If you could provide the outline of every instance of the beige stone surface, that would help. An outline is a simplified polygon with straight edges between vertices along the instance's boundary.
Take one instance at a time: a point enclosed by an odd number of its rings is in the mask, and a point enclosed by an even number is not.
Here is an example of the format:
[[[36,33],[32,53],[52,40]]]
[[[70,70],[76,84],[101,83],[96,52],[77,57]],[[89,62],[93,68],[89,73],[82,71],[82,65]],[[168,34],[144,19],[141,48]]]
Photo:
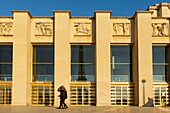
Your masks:
[[[147,10],[152,11],[152,17],[169,17],[170,13],[170,3],[164,2],[163,2],[159,4],[155,4],[154,6],[149,6]]]
[[[57,105],[58,107],[59,101],[57,96],[60,94],[57,91],[58,87],[61,87],[59,86],[64,85],[68,91],[68,97],[69,97],[69,93],[70,87],[69,88],[71,74],[70,73],[70,54],[70,45],[69,38],[70,34],[69,29],[70,28],[69,24],[70,20],[69,22],[70,15],[69,17],[69,11],[67,12],[55,12],[54,10],[55,22],[55,31],[54,42],[55,58],[54,62],[55,66],[54,65],[55,73],[54,77],[55,83],[54,81],[55,95],[55,105]],[[67,100],[67,104],[69,104],[69,98]]]
[[[0,106],[0,112],[3,113],[31,113],[29,112],[38,113],[57,113],[55,112],[60,113],[69,113],[67,112],[72,113],[168,113],[170,112],[170,108],[168,107],[135,107],[137,106],[129,107],[121,107],[105,106],[100,107],[90,106],[82,106],[74,107],[70,107],[67,109],[56,109],[56,107],[36,107],[32,106],[16,107],[6,107]]]
[[[53,43],[54,38],[53,40],[54,33],[53,30],[53,21],[52,17],[33,17],[31,20],[31,42],[34,43]],[[51,34],[46,34],[47,30],[45,29],[51,29]],[[39,28],[35,27],[37,26],[35,25],[39,23],[43,25],[39,26]],[[38,32],[39,29],[39,33],[43,33],[41,34],[36,33]]]
[[[109,29],[110,25],[110,16],[111,12],[99,11],[98,13],[96,10],[95,14],[96,22],[96,76],[96,105],[99,106],[109,106],[111,102],[110,97],[111,97],[111,93],[110,89],[111,87],[110,82],[111,82],[110,78],[111,73],[110,72],[110,45],[111,29]],[[109,28],[107,29],[102,29],[104,28]]]
[[[79,17],[75,18],[77,17],[73,17],[71,18],[70,19],[70,43],[93,43],[95,42],[93,38],[91,37],[93,36],[92,31],[93,29],[91,28],[94,28],[93,23],[93,19],[92,19],[89,17],[81,17],[77,18]]]
[[[138,95],[139,101],[139,106],[145,105],[148,101],[148,98],[151,98],[151,100],[153,95],[152,92],[152,41],[151,32],[147,32],[151,30],[151,12],[136,12],[135,18],[137,18],[136,25],[138,30],[137,33],[137,40],[136,42],[138,45],[137,53],[138,57],[138,67],[137,71],[138,70],[137,74],[138,78],[135,85],[137,85],[138,89],[137,90],[139,97]],[[141,82],[144,81],[146,82]]]
[[[13,10],[14,16],[14,22],[13,45],[13,72],[12,91],[12,105],[29,105],[31,100],[30,90],[31,84],[30,86],[31,80],[31,62],[30,58],[31,58],[30,52],[31,54],[30,48],[31,50],[30,35],[30,16],[27,11],[18,12],[14,11]]]
[[[31,97],[32,67],[32,57],[33,53],[32,46],[38,44],[54,44],[55,55],[54,66],[54,70],[55,102],[55,106],[58,106],[59,102],[57,88],[61,85],[65,85],[68,91],[68,97],[70,96],[71,70],[71,45],[78,44],[95,44],[96,59],[95,66],[96,70],[95,74],[96,84],[96,106],[111,106],[111,90],[110,55],[110,44],[117,44],[121,45],[128,44],[132,45],[132,76],[135,87],[134,98],[135,96],[135,105],[140,106],[147,104],[148,98],[153,98],[152,89],[153,84],[152,79],[152,44],[163,45],[168,45],[170,42],[169,36],[170,28],[170,4],[164,2],[150,7],[145,11],[136,11],[133,17],[111,17],[111,11],[95,11],[94,17],[75,17],[71,16],[70,11],[54,11],[54,16],[48,17],[35,17],[30,15],[29,11],[13,11],[13,17],[6,17],[0,16],[0,44],[13,44],[13,70],[12,93],[12,106],[19,105],[31,105]],[[5,23],[12,23],[12,26],[7,27]],[[70,101],[69,97],[65,103],[70,104]],[[146,83],[142,84],[141,80],[146,80]],[[153,25],[157,25],[154,28]],[[169,76],[167,80],[170,80]]]

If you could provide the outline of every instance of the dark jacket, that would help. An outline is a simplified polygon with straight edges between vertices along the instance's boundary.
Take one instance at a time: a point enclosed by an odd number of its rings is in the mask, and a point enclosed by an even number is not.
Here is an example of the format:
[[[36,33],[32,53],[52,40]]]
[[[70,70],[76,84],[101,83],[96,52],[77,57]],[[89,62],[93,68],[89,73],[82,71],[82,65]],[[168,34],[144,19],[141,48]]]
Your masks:
[[[67,91],[62,90],[58,90],[60,93],[60,99],[67,99]]]

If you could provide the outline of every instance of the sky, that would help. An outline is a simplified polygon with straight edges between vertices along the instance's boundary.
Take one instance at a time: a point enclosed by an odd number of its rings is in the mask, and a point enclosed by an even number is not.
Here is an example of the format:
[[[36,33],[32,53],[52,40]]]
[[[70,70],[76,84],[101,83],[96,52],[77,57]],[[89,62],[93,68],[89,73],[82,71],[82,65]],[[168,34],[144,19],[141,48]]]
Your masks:
[[[29,10],[32,16],[53,16],[53,10],[70,10],[71,12],[71,16],[94,16],[94,11],[97,10],[111,10],[112,12],[112,16],[133,16],[136,11],[139,10],[145,10],[149,7],[147,6],[152,6],[155,4],[163,2],[169,2],[170,4],[170,0],[0,0],[0,16],[12,16],[11,10]]]

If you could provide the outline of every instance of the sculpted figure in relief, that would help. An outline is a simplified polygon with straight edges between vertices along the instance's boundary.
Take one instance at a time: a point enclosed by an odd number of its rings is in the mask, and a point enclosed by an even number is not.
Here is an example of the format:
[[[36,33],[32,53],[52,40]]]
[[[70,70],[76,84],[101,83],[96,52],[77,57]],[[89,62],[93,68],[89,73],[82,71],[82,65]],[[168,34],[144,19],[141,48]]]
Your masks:
[[[130,35],[130,29],[129,31],[130,25],[131,24],[125,23],[124,24],[124,28],[123,26],[124,34],[125,35]]]
[[[12,22],[1,22],[0,25],[0,35],[10,35],[10,32],[12,28]]]
[[[113,35],[130,35],[130,29],[129,31],[130,27],[130,24],[128,23],[113,23]]]
[[[36,35],[43,35],[43,31],[44,33],[43,28],[43,23],[42,22],[36,23],[35,29],[36,27]]]
[[[157,23],[153,23],[152,26],[152,35],[156,36],[167,35],[168,35],[168,24],[166,23],[159,24]]]
[[[162,34],[164,35],[168,35],[168,24],[167,23],[163,23],[162,26]]]
[[[113,27],[114,35],[118,35],[119,31],[119,25],[117,24],[113,24]]]
[[[152,24],[152,26],[153,30],[152,35],[158,35],[159,32],[157,28],[157,24]]]
[[[3,30],[2,23],[0,23],[0,35],[2,35],[3,34]]]
[[[89,31],[90,31],[87,26],[87,25],[83,23],[79,23],[73,26],[76,27],[75,31],[76,29],[76,34],[78,34],[89,35]]]
[[[36,29],[36,33],[34,34],[39,35],[52,35],[52,24],[47,22],[42,23],[44,22],[38,22],[40,23],[36,23],[35,27]]]

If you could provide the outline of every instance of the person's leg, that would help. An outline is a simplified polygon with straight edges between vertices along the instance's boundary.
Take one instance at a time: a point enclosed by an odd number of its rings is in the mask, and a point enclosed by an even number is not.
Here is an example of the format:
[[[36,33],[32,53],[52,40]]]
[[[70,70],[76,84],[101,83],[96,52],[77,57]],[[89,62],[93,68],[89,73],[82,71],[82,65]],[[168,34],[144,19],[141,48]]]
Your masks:
[[[65,98],[63,101],[63,103],[65,108],[69,108],[68,107],[65,102]]]
[[[61,99],[61,107],[64,108],[64,99]]]
[[[63,103],[61,98],[60,100],[60,106],[57,108],[60,109],[61,108]]]

